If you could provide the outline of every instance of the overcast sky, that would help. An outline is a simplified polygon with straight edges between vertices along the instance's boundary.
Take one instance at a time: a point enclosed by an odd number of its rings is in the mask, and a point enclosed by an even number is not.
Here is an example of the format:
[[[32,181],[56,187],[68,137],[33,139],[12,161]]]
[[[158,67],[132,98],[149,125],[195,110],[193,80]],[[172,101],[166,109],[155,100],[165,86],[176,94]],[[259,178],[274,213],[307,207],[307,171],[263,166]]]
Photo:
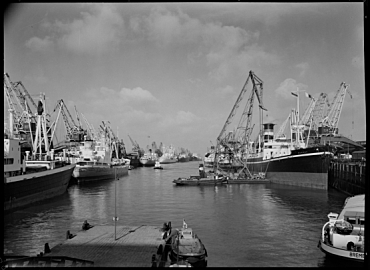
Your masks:
[[[202,155],[211,144],[215,142],[251,70],[263,81],[263,102],[268,111],[264,115],[264,120],[275,123],[276,131],[296,104],[296,99],[289,93],[298,88],[316,97],[323,92],[328,94],[331,102],[342,81],[348,83],[352,99],[347,94],[339,123],[339,133],[355,140],[366,140],[364,64],[364,44],[363,3],[185,3],[157,4],[140,3],[110,4],[94,4],[50,3],[14,4],[4,15],[4,72],[8,73],[12,81],[21,81],[36,101],[40,92],[46,93],[48,109],[52,111],[58,99],[63,99],[72,115],[75,115],[75,106],[97,130],[102,120],[109,120],[112,127],[124,141],[128,150],[132,147],[128,134],[144,148],[153,141],[185,148]],[[310,101],[301,93],[300,102],[301,114]]]

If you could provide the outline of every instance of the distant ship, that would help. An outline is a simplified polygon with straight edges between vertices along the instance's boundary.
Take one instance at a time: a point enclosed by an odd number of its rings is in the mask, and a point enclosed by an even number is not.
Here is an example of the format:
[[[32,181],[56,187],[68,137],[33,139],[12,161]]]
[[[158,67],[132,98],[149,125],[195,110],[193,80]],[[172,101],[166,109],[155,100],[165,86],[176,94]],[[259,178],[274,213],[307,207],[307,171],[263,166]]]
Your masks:
[[[155,165],[155,163],[158,159],[157,155],[156,153],[152,153],[151,149],[149,149],[149,152],[145,153],[144,154],[141,158],[140,156],[140,163],[145,167],[150,167]]]
[[[159,156],[159,162],[162,164],[167,164],[174,163],[178,162],[178,160],[175,155],[174,152],[175,149],[174,149],[171,144],[169,147],[164,147],[163,145],[163,154],[160,158]]]
[[[123,176],[128,175],[128,171],[130,163],[130,159],[124,159],[112,158],[111,154],[112,152],[111,148],[115,144],[111,145],[104,137],[102,139],[94,141],[92,140],[85,140],[80,147],[81,156],[79,161],[77,162],[74,170],[73,175],[78,181],[78,182],[93,181],[118,178]]]
[[[180,154],[178,157],[178,162],[188,162],[189,160],[189,156],[185,154]]]

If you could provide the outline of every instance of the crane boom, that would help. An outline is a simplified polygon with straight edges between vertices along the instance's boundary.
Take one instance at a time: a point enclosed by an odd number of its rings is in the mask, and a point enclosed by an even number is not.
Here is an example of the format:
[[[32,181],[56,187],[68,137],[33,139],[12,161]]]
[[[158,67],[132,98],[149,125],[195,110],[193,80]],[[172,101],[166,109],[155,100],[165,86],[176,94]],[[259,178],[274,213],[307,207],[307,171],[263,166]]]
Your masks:
[[[263,106],[262,99],[263,81],[254,74],[251,70],[247,79],[231,111],[216,141],[215,155],[214,160],[214,172],[222,171],[219,165],[219,158],[227,156],[231,162],[234,160],[240,164],[242,164],[242,169],[239,170],[238,175],[243,171],[246,175],[251,174],[247,168],[246,159],[242,157],[245,155],[245,151],[248,151],[248,145],[250,136],[252,131],[251,124],[253,108],[254,98],[256,96],[259,103],[259,108],[262,110],[266,110]],[[232,121],[248,88],[247,87],[250,80],[252,83],[252,90],[235,130],[228,133],[225,131]],[[260,133],[262,129],[262,124],[261,126]],[[260,121],[262,118],[262,111],[261,116]]]
[[[352,96],[349,90],[349,85],[344,82],[342,82],[331,104],[329,114],[322,120],[322,124],[323,128],[324,126],[329,128],[328,132],[332,134],[337,133],[337,129],[339,121],[339,120],[343,106],[346,93],[348,92],[352,100]]]
[[[299,122],[300,126],[301,125],[309,126],[311,121],[313,111],[316,103],[316,99],[312,97],[311,98],[310,102],[305,111]]]

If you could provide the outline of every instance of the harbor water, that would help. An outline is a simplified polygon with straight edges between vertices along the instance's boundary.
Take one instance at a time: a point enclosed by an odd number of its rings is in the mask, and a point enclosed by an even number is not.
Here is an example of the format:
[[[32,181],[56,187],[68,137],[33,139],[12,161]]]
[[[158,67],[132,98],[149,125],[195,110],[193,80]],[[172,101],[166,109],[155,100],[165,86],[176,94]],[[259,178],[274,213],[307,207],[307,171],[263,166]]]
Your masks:
[[[163,170],[155,170],[151,167],[136,168],[117,181],[113,179],[102,181],[72,185],[64,195],[4,216],[4,254],[35,256],[43,251],[45,242],[52,248],[65,240],[67,229],[72,233],[79,232],[85,219],[92,225],[114,225],[113,218],[116,212],[118,217],[117,225],[152,225],[161,227],[164,222],[171,221],[173,227],[180,228],[184,219],[206,246],[208,254],[208,266],[223,267],[310,267],[343,266],[343,262],[325,256],[317,246],[322,226],[327,220],[327,214],[332,211],[337,213],[341,211],[346,195],[333,189],[322,190],[274,184],[249,184],[217,186],[177,186],[172,183],[174,179],[198,174],[198,162],[186,162],[184,163],[163,164]],[[151,258],[143,258],[150,266]]]

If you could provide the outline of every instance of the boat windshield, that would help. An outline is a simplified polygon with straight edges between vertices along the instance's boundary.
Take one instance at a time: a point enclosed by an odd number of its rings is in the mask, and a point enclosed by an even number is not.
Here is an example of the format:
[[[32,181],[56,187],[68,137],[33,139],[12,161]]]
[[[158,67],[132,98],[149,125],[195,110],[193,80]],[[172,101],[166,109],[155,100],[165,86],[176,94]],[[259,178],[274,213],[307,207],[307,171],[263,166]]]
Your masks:
[[[81,166],[93,164],[93,162],[91,161],[81,161],[76,163]]]

